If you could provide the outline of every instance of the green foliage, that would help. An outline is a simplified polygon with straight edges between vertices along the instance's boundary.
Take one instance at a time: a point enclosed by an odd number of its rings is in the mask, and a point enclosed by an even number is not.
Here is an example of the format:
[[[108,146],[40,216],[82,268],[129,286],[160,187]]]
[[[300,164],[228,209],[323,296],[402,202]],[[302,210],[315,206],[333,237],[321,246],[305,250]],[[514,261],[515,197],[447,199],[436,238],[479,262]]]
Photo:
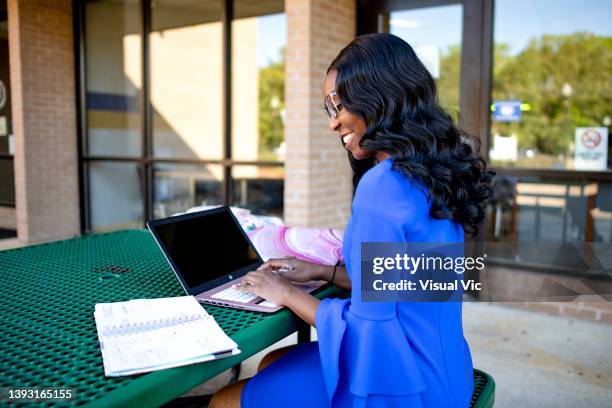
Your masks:
[[[609,112],[612,100],[612,38],[580,32],[568,35],[544,35],[538,39],[532,39],[527,47],[515,56],[510,55],[509,48],[506,44],[495,44],[494,66],[493,100],[517,99],[531,105],[531,110],[523,113],[522,121],[507,123],[493,122],[493,132],[505,135],[516,134],[518,138],[519,148],[535,148],[541,153],[553,155],[565,153],[568,145],[573,142],[575,127],[588,126],[601,126],[602,120]],[[561,91],[565,83],[570,84],[572,88],[572,95],[566,98]]]
[[[284,125],[281,117],[281,113],[285,108],[285,48],[280,49],[280,61],[270,61],[269,65],[259,70],[259,126],[258,130],[259,136],[259,154],[261,159],[275,159],[274,150],[280,145],[284,139]]]
[[[495,43],[494,52],[493,100],[517,99],[531,106],[531,110],[523,113],[521,122],[502,123],[493,121],[493,132],[508,136],[513,133],[517,135],[520,149],[535,148],[542,154],[555,155],[566,153],[567,144],[573,142],[575,127],[602,126],[603,117],[611,115],[612,97],[612,37],[597,36],[589,33],[578,32],[570,35],[545,35],[538,39],[532,39],[526,48],[516,55],[512,55],[508,44]],[[449,48],[441,59],[441,74],[437,82],[440,105],[452,112],[459,110],[459,90],[461,51],[459,44]],[[565,83],[571,84],[573,93],[567,100],[562,94],[561,89]]]
[[[455,45],[448,48],[447,52],[442,55],[440,63],[440,76],[436,81],[440,106],[447,110],[456,121],[459,110],[459,103],[461,56],[461,49],[460,45]]]

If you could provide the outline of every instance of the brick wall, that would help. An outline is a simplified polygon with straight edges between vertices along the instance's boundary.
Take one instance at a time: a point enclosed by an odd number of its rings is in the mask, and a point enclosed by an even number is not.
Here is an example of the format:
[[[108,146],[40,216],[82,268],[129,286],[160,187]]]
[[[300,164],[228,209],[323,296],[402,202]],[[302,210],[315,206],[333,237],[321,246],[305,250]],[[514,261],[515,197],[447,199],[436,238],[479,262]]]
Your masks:
[[[72,8],[72,0],[8,0],[8,13],[13,125],[15,140],[15,182],[17,227],[19,240],[27,243],[70,237],[79,234],[78,181],[76,139],[76,118]]]
[[[558,315],[587,319],[604,323],[612,324],[612,302],[608,302],[582,283],[583,279],[552,274],[539,273],[497,266],[489,266],[486,271],[486,279],[481,281],[486,281],[486,292],[482,298],[487,299],[515,299],[519,300],[536,299],[544,295],[560,301],[548,302],[540,301],[502,302],[504,305],[538,311]],[[572,295],[564,296],[562,287],[568,288],[582,294],[577,297]],[[545,285],[546,289],[542,289],[543,279],[546,279]]]
[[[285,135],[287,147],[284,206],[286,223],[294,226],[331,227],[344,228],[349,215],[352,193],[351,171],[346,153],[335,135],[329,128],[329,124],[322,111],[322,86],[326,70],[337,53],[355,37],[356,15],[355,0],[343,0],[332,2],[317,0],[285,0],[288,29],[286,65],[286,112]]]

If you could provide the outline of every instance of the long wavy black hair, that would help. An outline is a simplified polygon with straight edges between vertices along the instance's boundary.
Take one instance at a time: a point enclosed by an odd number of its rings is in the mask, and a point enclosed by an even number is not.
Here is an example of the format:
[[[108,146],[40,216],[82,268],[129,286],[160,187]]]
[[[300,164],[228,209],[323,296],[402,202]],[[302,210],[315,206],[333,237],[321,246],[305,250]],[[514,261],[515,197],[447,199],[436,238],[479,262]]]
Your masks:
[[[366,124],[366,131],[360,142],[361,149],[373,152],[386,152],[394,159],[393,167],[408,177],[420,180],[429,191],[429,198],[431,203],[430,216],[435,219],[451,219],[461,224],[465,232],[475,235],[485,216],[487,204],[493,193],[493,178],[495,173],[487,169],[486,162],[478,153],[480,142],[466,134],[455,125],[451,117],[439,104],[434,79],[418,58],[410,45],[398,37],[390,34],[380,33],[360,36],[355,39],[339,53],[330,65],[327,71],[337,70],[336,91],[344,108],[363,118]],[[349,151],[348,156],[354,173],[353,180],[355,187],[363,174],[375,164],[374,158],[355,160]]]

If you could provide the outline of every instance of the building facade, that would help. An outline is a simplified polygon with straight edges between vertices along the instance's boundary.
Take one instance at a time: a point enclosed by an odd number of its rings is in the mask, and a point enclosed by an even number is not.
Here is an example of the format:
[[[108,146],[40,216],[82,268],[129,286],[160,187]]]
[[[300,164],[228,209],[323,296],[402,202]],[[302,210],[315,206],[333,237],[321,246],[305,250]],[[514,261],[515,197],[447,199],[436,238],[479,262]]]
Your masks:
[[[163,217],[197,206],[228,204],[249,208],[256,213],[281,216],[288,225],[343,228],[348,218],[353,189],[347,156],[322,113],[322,83],[326,68],[339,50],[358,34],[387,31],[408,40],[436,80],[441,105],[450,111],[466,131],[480,139],[480,150],[497,172],[497,194],[489,211],[486,227],[476,240],[515,243],[516,251],[502,258],[504,268],[546,263],[530,243],[612,242],[612,180],[610,142],[612,79],[611,13],[604,1],[569,1],[560,6],[552,0],[406,0],[386,1],[340,0],[332,3],[315,0],[184,0],[6,0],[0,1],[0,231],[18,236],[3,246],[33,243],[122,228],[141,228],[147,219]],[[612,320],[612,310],[581,303],[565,307],[595,320]]]

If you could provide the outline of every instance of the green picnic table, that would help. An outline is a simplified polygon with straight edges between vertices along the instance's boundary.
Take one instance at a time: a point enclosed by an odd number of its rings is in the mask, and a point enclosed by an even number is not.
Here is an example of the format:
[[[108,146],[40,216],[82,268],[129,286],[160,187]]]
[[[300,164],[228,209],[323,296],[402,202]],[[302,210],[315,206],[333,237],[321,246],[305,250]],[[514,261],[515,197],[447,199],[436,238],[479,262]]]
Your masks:
[[[0,387],[11,388],[35,387],[42,388],[58,387],[71,389],[74,395],[72,400],[61,402],[57,400],[37,403],[37,406],[84,405],[91,407],[130,406],[161,406],[298,330],[300,341],[308,340],[309,329],[301,319],[287,309],[270,314],[211,306],[204,306],[229,336],[238,344],[242,353],[233,357],[139,375],[105,378],[93,314],[95,303],[122,301],[138,298],[155,298],[185,295],[182,288],[147,230],[125,230],[24,247],[0,252],[0,317],[1,321],[0,344]],[[494,387],[493,378],[475,369],[475,391],[471,406],[488,407],[493,405]],[[313,294],[320,298],[338,295],[339,289],[326,285]]]

